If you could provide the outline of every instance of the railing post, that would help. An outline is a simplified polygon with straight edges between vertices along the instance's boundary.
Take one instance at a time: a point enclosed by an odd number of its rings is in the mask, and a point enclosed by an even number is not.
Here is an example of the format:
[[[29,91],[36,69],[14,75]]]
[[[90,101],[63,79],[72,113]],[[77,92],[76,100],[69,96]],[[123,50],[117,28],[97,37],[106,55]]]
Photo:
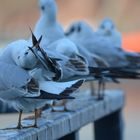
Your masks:
[[[79,131],[74,131],[76,132],[72,132],[72,133],[65,136],[57,140],[79,140]]]
[[[123,140],[123,134],[124,124],[122,114],[122,110],[119,110],[115,112],[96,121],[95,121],[94,126],[95,130],[94,128],[95,132],[95,140]]]

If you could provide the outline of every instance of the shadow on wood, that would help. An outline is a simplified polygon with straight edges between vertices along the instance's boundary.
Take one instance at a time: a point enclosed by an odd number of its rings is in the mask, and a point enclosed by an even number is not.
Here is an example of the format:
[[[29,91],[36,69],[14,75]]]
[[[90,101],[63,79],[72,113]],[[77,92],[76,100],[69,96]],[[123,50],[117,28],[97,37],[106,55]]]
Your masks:
[[[123,140],[123,131],[124,125],[122,116],[122,112],[123,111],[119,110],[115,112],[100,119],[96,121],[95,121],[94,126],[95,130],[94,128],[95,132],[95,140]]]

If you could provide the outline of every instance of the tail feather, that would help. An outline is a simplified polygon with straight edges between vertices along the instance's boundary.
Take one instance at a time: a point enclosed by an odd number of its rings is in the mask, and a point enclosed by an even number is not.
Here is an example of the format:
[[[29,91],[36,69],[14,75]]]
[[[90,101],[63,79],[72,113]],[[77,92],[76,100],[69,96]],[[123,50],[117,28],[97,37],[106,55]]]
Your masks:
[[[130,63],[131,64],[138,66],[140,66],[140,54],[135,52],[125,52],[125,55],[127,59]]]
[[[140,76],[134,75],[123,75],[109,74],[105,74],[104,77],[118,78],[121,79],[140,79]]]
[[[124,73],[126,72],[136,74],[140,74],[139,72],[137,72],[140,68],[138,67],[131,67],[125,66],[123,67],[89,67],[89,70],[91,74],[98,74],[99,72],[99,74],[103,72],[121,73],[121,72]]]
[[[140,79],[140,73],[136,71],[136,68],[132,67],[131,68],[125,67],[116,67],[102,68],[98,67],[100,68],[92,68],[90,67],[91,76],[92,75],[98,77],[99,75],[99,77],[103,76],[108,77],[120,78],[131,79]]]
[[[89,72],[88,68],[88,64],[85,58],[81,56],[76,54],[77,55],[71,56],[73,57],[69,59],[68,67],[69,66],[71,66],[73,70],[77,71],[80,75],[80,73],[84,74],[88,74]]]

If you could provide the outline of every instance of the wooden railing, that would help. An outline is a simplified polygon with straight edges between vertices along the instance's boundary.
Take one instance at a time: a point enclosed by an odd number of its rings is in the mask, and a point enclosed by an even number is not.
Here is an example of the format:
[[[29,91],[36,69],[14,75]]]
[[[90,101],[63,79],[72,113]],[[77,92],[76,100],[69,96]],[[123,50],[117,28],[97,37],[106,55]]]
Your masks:
[[[0,140],[79,140],[79,130],[84,126],[92,122],[94,123],[94,131],[95,139],[98,140],[122,140],[123,138],[123,124],[122,111],[124,104],[124,96],[122,91],[118,90],[109,90],[111,91],[106,91],[104,100],[98,101],[92,96],[90,96],[89,91],[84,91],[80,94],[79,98],[76,99],[67,103],[67,107],[73,111],[67,112],[53,112],[49,113],[44,111],[43,116],[39,119],[38,120],[38,128],[33,128],[18,130],[0,130]],[[33,122],[33,120],[23,120],[22,123],[25,125],[34,123]]]

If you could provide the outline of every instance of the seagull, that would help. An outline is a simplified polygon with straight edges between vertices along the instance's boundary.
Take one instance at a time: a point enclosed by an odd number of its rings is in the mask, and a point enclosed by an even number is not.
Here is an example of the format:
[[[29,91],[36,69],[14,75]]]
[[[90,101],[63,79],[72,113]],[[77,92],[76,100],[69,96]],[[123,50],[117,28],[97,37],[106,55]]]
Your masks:
[[[46,48],[44,51],[44,49],[40,47],[40,45],[37,40],[37,39],[33,33],[32,31],[32,39],[34,43],[32,44],[39,44],[35,47],[39,50],[40,50],[44,57],[44,59],[47,54],[47,57],[52,58],[54,60],[60,60],[59,62],[62,72],[61,70],[62,74],[61,80],[60,78],[59,80],[61,83],[62,85],[62,82],[67,82],[73,80],[81,79],[81,77],[80,76],[83,75],[83,74],[85,70],[85,63],[82,62],[84,62],[82,57],[77,55],[75,56],[74,57],[75,53],[74,52],[73,56],[68,57],[68,55],[65,55],[61,53],[58,51],[55,50],[51,51],[53,50]],[[64,111],[69,111],[66,107],[65,105],[66,101],[64,104]],[[79,75],[74,79],[69,79],[72,77],[76,76]],[[36,52],[34,52],[35,54],[36,56]],[[82,76],[83,80],[85,77],[83,78]],[[77,58],[78,57],[80,58]],[[45,59],[44,60],[45,62]]]
[[[100,78],[101,78],[101,80],[99,80],[99,83],[101,83],[102,79],[102,75],[102,73],[97,71],[97,72],[94,72],[94,69],[93,72],[95,75],[93,76],[96,76]],[[102,61],[104,60],[100,60],[96,55],[97,61],[96,59],[98,66],[99,64],[103,66],[102,67],[105,65],[106,67],[105,62]],[[62,48],[61,56],[63,53],[65,56],[70,56],[71,53],[69,53],[66,55],[65,54],[65,50],[64,53]],[[120,73],[117,71],[118,75],[117,76],[121,77],[123,75],[119,75],[121,73],[122,74],[122,71],[120,71]],[[57,48],[57,44],[53,46],[56,47],[53,51]],[[57,53],[54,54],[58,57],[56,58],[60,58],[57,56],[60,56],[56,54],[59,54]],[[62,56],[60,59],[61,61],[60,62],[63,60],[66,60],[63,58],[62,60]],[[34,40],[37,40],[35,36],[34,35]],[[109,77],[109,74],[107,74],[106,77]],[[111,76],[115,76],[113,74],[114,74],[113,72],[112,74]],[[98,68],[95,69],[98,70],[96,69],[100,70],[99,69],[101,70],[101,68],[98,69]],[[50,47],[50,51],[51,49],[53,47]],[[102,98],[100,95],[99,98]],[[107,70],[109,69],[105,69],[105,71]],[[116,74],[116,70],[114,71]],[[39,44],[38,47],[40,47]],[[57,51],[58,53],[59,51],[59,50]],[[112,73],[113,71],[111,69]],[[131,75],[126,75],[129,76]],[[65,67],[64,69],[66,69]],[[86,76],[88,76],[87,74]],[[102,84],[100,84],[98,84],[100,85]],[[61,48],[60,50],[61,51]],[[104,69],[103,70],[104,72]],[[100,88],[99,89],[100,91]]]
[[[81,22],[77,22],[71,25],[69,29],[66,31],[65,35],[77,45],[78,49],[78,50],[82,56],[83,56],[87,59],[88,63],[89,66],[92,67],[94,66],[95,67],[100,65],[101,67],[108,66],[108,63],[103,59],[99,56],[94,53],[90,52],[84,45],[85,45],[84,42],[85,40],[86,42],[85,38],[94,37],[95,34],[94,33],[93,28],[89,26],[86,22],[82,21]],[[77,36],[78,32],[77,34],[78,31],[80,34],[79,35],[79,39]],[[81,28],[80,26],[82,26],[82,30]],[[81,33],[79,32],[83,32]],[[79,25],[80,24],[82,25]]]
[[[59,58],[63,60],[59,62],[63,69],[62,68],[63,73],[64,71],[62,79],[68,79],[70,77],[78,75],[88,75],[89,73],[88,67],[88,63],[86,59],[80,54],[78,49],[74,43],[69,41],[70,40],[64,39],[60,39],[62,40],[59,40],[49,45],[48,48],[51,51],[56,52],[58,52],[56,53],[61,55],[57,55],[61,57]],[[70,72],[71,70],[71,74]],[[45,50],[46,52],[46,49]]]
[[[77,89],[83,84],[84,80],[77,80],[65,82],[59,82],[49,81],[54,79],[47,78],[50,77],[49,73],[54,73],[59,71],[59,69],[57,69],[56,64],[55,58],[49,58],[46,53],[42,52],[41,48],[36,47],[39,45],[39,44],[42,38],[41,36],[38,41],[35,39],[32,33],[32,47],[29,46],[29,42],[25,40],[20,40],[10,43],[5,49],[0,57],[0,61],[7,64],[12,65],[14,65],[23,69],[26,70],[33,79],[38,82],[40,90],[46,90],[52,93],[50,90],[52,89],[53,90],[53,94],[57,94],[62,93],[67,95],[64,96],[69,96],[66,94],[70,93],[69,94],[73,92]],[[48,76],[46,77],[45,75],[47,72]],[[59,74],[55,74],[57,76],[59,77]],[[54,91],[54,87],[56,87],[55,89],[55,93]],[[61,74],[60,72],[60,76],[61,78]]]
[[[114,22],[110,19],[107,18],[103,20],[99,26],[98,31],[97,29],[97,34],[104,36],[105,38],[110,40],[114,45],[111,46],[116,47],[123,49],[122,48],[122,36],[121,34],[117,29]],[[139,62],[140,55],[137,53],[130,51],[125,51],[125,54],[129,61],[131,61],[136,64],[140,63]]]
[[[17,64],[16,63],[18,59],[19,56],[18,56],[21,51],[24,47],[24,46],[27,42],[24,40],[20,40],[9,44],[4,48],[3,49],[0,56],[0,61],[2,61],[2,62],[14,65],[16,65],[14,64],[19,65]],[[32,55],[32,60],[29,60],[30,67],[34,67],[36,64],[36,57],[35,59],[34,55],[30,54]],[[7,106],[6,103],[3,103],[3,107],[6,107]],[[17,47],[18,46],[20,47]]]
[[[41,12],[41,16],[36,25],[34,30],[34,34],[37,39],[42,35],[42,40],[40,44],[40,47],[43,48],[46,53],[49,51],[55,52],[54,54],[55,56],[57,51],[57,55],[62,59],[63,60],[58,62],[61,66],[63,70],[62,69],[63,72],[61,80],[67,79],[72,76],[79,75],[87,75],[89,72],[87,66],[88,65],[86,60],[80,55],[76,45],[71,41],[67,38],[65,36],[64,31],[61,25],[58,23],[57,18],[57,8],[56,1],[54,0],[39,0],[39,7]]]
[[[109,66],[113,67],[132,66],[139,66],[139,61],[140,55],[137,53],[133,53],[125,51],[120,47],[113,47],[114,45],[112,42],[102,35],[97,34],[97,33],[92,30],[89,30],[91,29],[90,25],[85,22],[81,21],[75,23],[73,23],[66,33],[67,37],[76,43],[78,44],[82,44],[81,47],[85,47],[86,49],[92,53],[97,55],[103,59],[103,60],[107,62]],[[91,32],[92,31],[92,34]]]
[[[137,57],[133,57],[134,55],[133,56],[126,52],[120,48],[114,47],[113,46],[112,42],[111,42],[103,36],[100,35],[96,33],[88,23],[83,21],[80,21],[73,23],[66,32],[65,35],[70,39],[77,44],[80,51],[87,59],[89,62],[91,67],[98,66],[97,73],[101,67],[102,71],[104,68],[108,71],[105,72],[111,72],[112,74],[112,69],[114,73],[113,75],[109,73],[109,79],[113,77],[113,81],[119,82],[114,79],[118,77],[121,78],[125,78],[130,77],[130,75],[128,75],[124,76],[128,71],[125,70],[127,69],[122,69],[126,71],[121,72],[122,73],[118,75],[119,70],[126,67],[128,68],[132,67],[132,64],[136,64],[137,63],[133,61],[135,60],[136,61],[137,60],[138,56],[137,54]],[[106,82],[106,75],[103,71],[102,77],[100,74],[101,81],[99,79],[99,92],[101,83],[102,81],[104,84],[104,77]],[[91,63],[91,58],[92,56],[94,59],[95,63]],[[133,72],[131,79],[132,78],[135,78],[135,76],[133,77],[136,73],[134,74]],[[96,69],[94,67],[92,71],[95,72]],[[87,52],[88,55],[86,57],[86,55],[83,53]],[[130,57],[131,59],[133,58],[134,60],[130,61]],[[88,56],[91,56],[89,60],[89,58]],[[103,87],[104,89],[104,85],[103,83]],[[93,56],[95,56],[97,57],[93,57]],[[95,59],[95,58],[97,58],[99,59]]]
[[[117,47],[119,48],[122,47],[122,36],[121,34],[117,29],[114,22],[110,19],[108,18],[106,18],[102,20],[97,30],[97,34],[104,36],[105,38],[110,40],[114,45],[112,46]]]
[[[43,78],[47,80],[56,80],[60,78],[61,76],[61,70],[59,66],[58,66],[56,61],[54,58],[53,60],[45,55],[45,59],[44,56],[41,52],[40,54],[38,53],[42,51],[40,50],[36,50],[39,49],[35,47],[37,44],[38,42],[39,44],[42,38],[41,36],[38,41],[34,42],[36,41],[32,40],[32,45],[30,41],[24,40],[18,40],[11,43],[7,45],[8,46],[4,48],[3,52],[0,57],[0,61],[2,61],[10,64],[14,64],[29,71],[31,73],[32,73],[31,71],[33,70],[35,74],[35,68],[38,72],[38,68],[40,70],[42,74],[40,78]],[[47,60],[45,62],[47,63],[44,63],[42,59],[43,59]],[[33,36],[32,39],[34,39]],[[36,56],[35,54],[36,51]],[[38,80],[40,79],[35,79]],[[30,46],[31,44],[31,48]]]
[[[21,117],[22,111],[31,111],[35,109],[35,119],[37,119],[37,109],[43,106],[54,99],[61,99],[62,96],[65,99],[74,99],[68,95],[76,90],[83,84],[84,80],[78,80],[66,82],[57,82],[40,80],[34,79],[30,73],[29,74],[29,69],[34,69],[35,66],[36,68],[37,60],[37,59],[30,49],[26,46],[28,42],[21,40],[23,41],[17,41],[12,43],[6,47],[4,51],[2,56],[0,56],[1,72],[0,78],[1,82],[1,92],[0,99],[1,99],[11,104],[10,100],[12,100],[12,104],[16,110],[20,112],[19,122],[17,128],[21,128]],[[52,96],[50,97],[46,97],[46,95]],[[34,125],[35,127],[36,125],[36,120]],[[26,48],[25,50],[23,49],[22,51],[22,48]],[[49,101],[47,100],[45,99],[49,99]],[[29,60],[29,65],[28,63]],[[33,91],[36,90],[38,91]]]
[[[88,62],[88,66],[92,68],[93,66],[94,68],[101,67],[108,67],[108,66],[107,62],[102,59],[102,58],[95,54],[94,54],[91,52],[85,47],[84,46],[83,42],[86,41],[85,38],[89,38],[89,36],[94,36],[94,33],[93,28],[88,25],[86,24],[88,23],[81,21],[83,22],[77,22],[71,25],[69,29],[66,31],[65,35],[74,42],[75,42],[81,55],[85,57]],[[95,95],[94,88],[93,79],[91,80],[89,84],[90,84],[91,92],[92,95]],[[100,79],[99,81],[99,84],[98,93],[100,97]],[[83,34],[81,33],[78,39],[77,34],[77,32],[83,32]],[[81,31],[81,27],[80,28],[79,24],[83,24],[81,25],[83,27]],[[94,69],[92,72],[94,73]],[[95,80],[97,80],[96,77]],[[98,97],[99,99],[101,98],[99,97]],[[84,41],[81,41],[82,40]]]
[[[22,127],[21,122],[21,116],[23,111],[27,112],[35,110],[35,122],[33,126],[28,126],[31,127],[37,127],[37,119],[36,114],[38,109],[46,105],[48,100],[53,100],[70,99],[74,99],[73,97],[69,96],[71,92],[74,92],[83,82],[83,80],[74,81],[67,83],[59,83],[57,86],[57,83],[49,82],[48,80],[47,84],[43,83],[39,83],[29,75],[28,71],[16,65],[12,64],[10,64],[0,61],[0,67],[1,65],[0,74],[0,100],[6,102],[15,108],[19,113],[19,119],[18,124],[16,128],[19,129],[23,128]],[[43,90],[41,90],[45,87],[47,89]],[[48,89],[48,92],[44,91]],[[55,85],[56,87],[54,91],[54,89]],[[51,86],[53,83],[53,87]]]
[[[122,45],[122,36],[121,34],[117,29],[114,22],[110,19],[107,18],[103,20],[100,25],[97,31],[97,34],[102,35],[107,38],[115,45],[112,46],[117,47],[122,49],[120,50],[123,50]],[[133,61],[131,62],[134,63],[138,66],[139,66],[139,60],[138,60],[140,57],[140,55],[137,53],[130,51],[125,51],[125,54],[129,61]]]
[[[56,51],[55,48],[52,52],[51,46],[49,51],[49,48],[45,49],[44,55],[47,52],[48,55],[54,58],[55,58],[56,55],[58,60],[59,59],[61,60],[60,62],[62,67],[64,68],[62,68],[63,74],[63,78],[59,81],[66,81],[70,79],[71,78],[77,79],[81,77],[81,76],[83,76],[83,67],[82,69],[83,65],[85,67],[82,63],[80,64],[78,63],[76,59],[72,59],[74,58],[73,56],[70,60],[69,58],[71,56],[69,56],[70,54],[68,53],[67,55],[63,55],[66,54],[58,51],[60,50]],[[98,56],[94,56],[98,64],[99,63],[101,64],[99,65],[104,65],[102,61],[100,63],[100,59],[98,59]],[[34,34],[32,34],[34,39],[32,39],[37,41],[37,39]],[[86,78],[88,76],[88,72],[85,76],[86,77],[83,77],[81,78]],[[74,68],[73,66],[75,65],[77,66],[78,64],[79,66]],[[80,71],[77,70],[80,69],[82,73],[80,75]],[[38,45],[38,49],[39,48],[41,49],[40,45]],[[58,45],[57,44],[55,45],[54,46],[54,47]],[[87,65],[87,69],[88,67],[90,65]],[[44,51],[44,49],[41,50]],[[75,55],[75,50],[74,53]],[[68,55],[69,57],[67,57]],[[90,58],[90,55],[89,56]],[[82,58],[83,60],[83,57]],[[94,59],[93,60],[94,62]]]
[[[34,33],[38,40],[41,35],[43,36],[41,44],[41,46],[46,46],[51,43],[55,41],[64,37],[65,36],[64,33],[62,26],[58,23],[56,13],[57,15],[57,6],[55,0],[39,0],[39,8],[41,12],[41,15],[35,26],[34,31]]]

